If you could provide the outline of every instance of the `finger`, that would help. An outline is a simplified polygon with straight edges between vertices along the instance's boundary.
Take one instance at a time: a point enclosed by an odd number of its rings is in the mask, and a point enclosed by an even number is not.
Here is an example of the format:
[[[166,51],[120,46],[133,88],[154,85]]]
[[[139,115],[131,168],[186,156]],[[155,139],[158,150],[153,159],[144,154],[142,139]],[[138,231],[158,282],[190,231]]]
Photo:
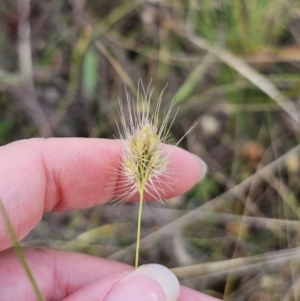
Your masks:
[[[187,287],[182,286],[180,290],[180,295],[179,293],[178,301],[215,301],[219,301],[221,300],[204,294],[196,291]]]
[[[187,288],[181,287],[179,293],[179,285],[177,279],[167,268],[156,264],[142,266],[135,270],[131,267],[121,263],[93,257],[81,254],[48,249],[24,249],[26,259],[35,278],[46,300],[54,300],[76,301],[87,300],[116,301],[114,300],[131,301],[139,300],[150,301],[154,300],[161,301],[217,301],[217,299],[210,297]],[[36,300],[35,295],[30,282],[16,256],[12,250],[5,250],[0,258],[0,281],[1,301],[16,300]]]
[[[143,266],[135,270],[131,267],[123,264],[103,259],[99,259],[85,255],[41,248],[32,250],[24,249],[27,262],[44,296],[48,300],[103,300],[107,301],[116,300],[130,301],[141,300],[176,301],[179,293],[179,284],[177,279],[174,274],[164,267],[159,265],[151,265]],[[32,286],[19,261],[11,250],[3,251],[0,261],[0,288],[2,301],[11,300],[35,300],[35,295]],[[18,283],[17,288],[14,283]],[[157,299],[152,299],[154,295]]]
[[[124,147],[120,140],[91,139],[79,138],[54,138],[50,139],[35,139],[23,140],[9,144],[0,148],[0,197],[7,211],[11,222],[20,240],[41,220],[43,212],[54,210],[69,210],[89,207],[107,202],[112,199],[122,182],[118,172],[120,167],[121,153]],[[161,186],[164,191],[164,196],[168,198],[182,193],[191,188],[201,177],[205,171],[204,164],[201,165],[195,156],[183,150],[173,146],[166,146],[166,151],[170,152],[169,174],[175,173],[171,181]],[[11,245],[10,239],[2,219],[0,219],[0,251]]]
[[[67,301],[95,300],[112,301],[120,300],[125,301],[177,301],[179,293],[179,283],[175,275],[170,270],[163,266],[156,264],[151,264],[147,265],[141,266],[128,274],[120,276],[117,281],[112,280],[112,275],[104,277],[77,291],[64,300]]]

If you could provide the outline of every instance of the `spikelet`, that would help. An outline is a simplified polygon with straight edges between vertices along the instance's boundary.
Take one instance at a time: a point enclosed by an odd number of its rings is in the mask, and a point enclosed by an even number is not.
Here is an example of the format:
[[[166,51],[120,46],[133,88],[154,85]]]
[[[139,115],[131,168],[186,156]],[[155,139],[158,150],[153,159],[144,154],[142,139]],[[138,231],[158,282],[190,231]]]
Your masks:
[[[150,104],[154,88],[150,88],[150,85],[145,89],[140,79],[138,86],[137,98],[136,102],[130,98],[130,94],[126,91],[128,110],[128,123],[120,100],[119,112],[123,133],[119,130],[121,138],[125,144],[125,149],[122,155],[122,161],[121,172],[125,180],[122,186],[123,193],[121,195],[121,201],[131,198],[134,194],[138,193],[140,197],[138,225],[136,257],[135,266],[138,266],[139,247],[142,209],[144,194],[146,192],[154,198],[162,200],[164,191],[161,188],[159,179],[161,175],[167,175],[167,168],[169,156],[163,149],[163,143],[167,142],[169,138],[169,130],[175,117],[173,119],[170,126],[169,124],[171,110],[174,106],[174,100],[170,107],[163,117],[161,124],[159,122],[159,117],[161,106],[162,92],[157,102],[155,110],[152,115]]]

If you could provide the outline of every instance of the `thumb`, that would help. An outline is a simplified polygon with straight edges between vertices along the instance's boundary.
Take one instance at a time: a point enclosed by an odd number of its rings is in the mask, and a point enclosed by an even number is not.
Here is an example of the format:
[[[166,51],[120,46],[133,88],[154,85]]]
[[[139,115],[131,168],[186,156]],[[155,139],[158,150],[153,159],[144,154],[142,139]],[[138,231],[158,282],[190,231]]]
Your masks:
[[[177,301],[180,287],[177,278],[170,270],[163,266],[156,264],[147,264],[139,267],[122,278],[112,275],[102,278],[68,297],[68,298],[64,300],[80,301],[78,300],[105,301]]]
[[[141,266],[128,275],[118,283],[103,301],[138,301],[142,300],[147,301],[176,301],[179,294],[179,283],[175,275],[170,270],[163,266],[156,264],[150,264]]]

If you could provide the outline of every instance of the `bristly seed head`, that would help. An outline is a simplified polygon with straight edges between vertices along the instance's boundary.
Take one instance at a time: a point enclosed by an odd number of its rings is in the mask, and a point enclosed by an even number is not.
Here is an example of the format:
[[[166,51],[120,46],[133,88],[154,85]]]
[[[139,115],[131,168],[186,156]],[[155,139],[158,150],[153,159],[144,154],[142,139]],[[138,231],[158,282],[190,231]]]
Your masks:
[[[134,194],[143,190],[149,193],[154,197],[160,199],[163,193],[160,189],[160,185],[156,181],[160,175],[165,173],[167,166],[169,155],[163,151],[163,143],[167,142],[169,135],[169,127],[167,127],[171,110],[174,105],[174,101],[165,115],[164,114],[162,123],[159,126],[159,117],[162,93],[157,102],[155,110],[152,115],[150,111],[150,102],[154,89],[149,86],[145,90],[141,81],[139,83],[136,102],[131,100],[129,93],[126,93],[128,108],[129,122],[127,123],[122,105],[120,100],[120,106],[119,113],[123,130],[123,134],[120,133],[121,138],[125,141],[125,150],[122,154],[123,160],[122,173],[125,179],[125,183],[123,183],[124,194],[122,199],[127,200]]]

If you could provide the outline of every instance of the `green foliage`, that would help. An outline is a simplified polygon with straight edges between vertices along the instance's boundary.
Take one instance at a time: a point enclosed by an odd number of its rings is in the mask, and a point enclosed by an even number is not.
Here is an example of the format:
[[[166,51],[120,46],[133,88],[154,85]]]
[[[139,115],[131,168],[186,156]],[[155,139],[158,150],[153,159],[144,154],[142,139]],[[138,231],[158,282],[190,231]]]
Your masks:
[[[89,48],[86,52],[83,58],[82,75],[82,84],[83,94],[87,99],[88,100],[93,100],[96,95],[98,83],[99,82],[98,69],[98,58],[97,54],[93,48]]]
[[[285,33],[285,29],[284,25],[292,18],[293,12],[283,0],[256,0],[250,1],[240,0],[230,1],[232,0],[218,1],[205,0],[198,4],[198,9],[192,11],[196,26],[197,32],[212,41],[220,41],[230,49],[236,53],[252,53],[256,51],[272,45],[278,45],[281,36]]]
[[[12,136],[13,127],[14,125],[13,120],[11,117],[7,117],[9,118],[6,118],[0,122],[0,145],[4,144],[8,141],[9,141],[11,136]]]

